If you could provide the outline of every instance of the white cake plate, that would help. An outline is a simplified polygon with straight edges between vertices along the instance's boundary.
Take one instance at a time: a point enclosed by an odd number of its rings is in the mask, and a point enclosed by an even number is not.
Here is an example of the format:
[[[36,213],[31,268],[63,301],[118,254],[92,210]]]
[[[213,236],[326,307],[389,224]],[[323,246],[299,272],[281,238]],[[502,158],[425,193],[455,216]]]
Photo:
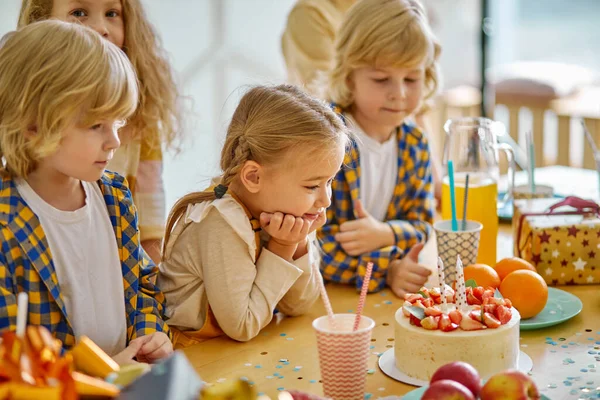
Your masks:
[[[410,377],[402,372],[396,367],[393,347],[385,352],[379,357],[379,361],[378,363],[381,370],[388,376],[398,381],[414,386],[425,386],[429,384],[429,382]],[[526,373],[532,370],[533,365],[533,361],[527,354],[520,350],[519,361],[517,369]]]

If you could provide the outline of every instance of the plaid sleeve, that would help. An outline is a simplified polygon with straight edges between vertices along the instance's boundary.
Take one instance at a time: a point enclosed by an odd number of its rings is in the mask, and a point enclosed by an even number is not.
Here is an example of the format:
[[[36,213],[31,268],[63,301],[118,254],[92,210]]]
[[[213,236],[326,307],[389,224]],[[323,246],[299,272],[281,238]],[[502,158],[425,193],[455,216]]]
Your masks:
[[[12,331],[16,330],[16,325],[17,307],[12,280],[12,275],[8,269],[7,263],[4,255],[6,242],[3,240],[2,253],[0,253],[0,332],[7,331]]]
[[[140,235],[139,228],[135,225],[135,232],[136,238],[131,243],[137,247],[134,255],[139,265],[138,290],[137,296],[136,313],[133,335],[132,339],[159,331],[166,333],[171,339],[171,333],[169,328],[164,321],[165,299],[164,295],[160,289],[156,286],[156,280],[158,272],[158,268],[145,252],[140,243]],[[129,202],[129,212],[134,216],[133,221],[138,221],[137,210],[133,202]],[[131,192],[127,189],[126,196],[131,196]]]
[[[137,300],[137,306],[138,312],[136,320],[134,338],[152,333],[156,331],[163,332],[167,334],[171,339],[171,332],[164,320],[164,313],[166,301],[163,293],[155,284],[158,272],[158,268],[150,259],[141,246],[139,247],[140,255],[140,267],[139,290]]]
[[[406,251],[419,242],[427,240],[431,233],[434,209],[433,195],[432,172],[429,146],[426,138],[423,134],[417,145],[408,147],[403,158],[405,162],[407,181],[402,184],[404,201],[398,214],[402,215],[402,219],[395,219],[387,221],[394,232],[397,247]]]
[[[332,183],[332,193],[331,204],[327,211],[327,222],[318,232],[318,237],[321,244],[322,254],[321,272],[326,280],[342,283],[354,283],[357,289],[361,288],[366,270],[366,264],[372,261],[374,265],[369,288],[370,292],[378,291],[384,288],[386,283],[386,271],[391,261],[399,257],[399,249],[395,246],[391,246],[357,256],[349,256],[335,239],[335,235],[339,232],[339,228],[342,223],[354,218],[352,201],[348,182],[346,181],[344,169],[338,172]],[[345,168],[352,168],[351,164],[345,163]]]

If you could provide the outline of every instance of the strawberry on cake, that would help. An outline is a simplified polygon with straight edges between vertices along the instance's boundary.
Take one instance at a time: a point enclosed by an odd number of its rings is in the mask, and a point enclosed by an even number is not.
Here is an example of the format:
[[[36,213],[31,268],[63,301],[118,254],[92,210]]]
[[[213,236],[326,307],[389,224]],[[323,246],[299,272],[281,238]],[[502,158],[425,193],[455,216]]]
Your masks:
[[[444,285],[444,297],[439,287],[429,289],[424,287],[416,294],[406,294],[404,306],[395,313],[395,359],[397,368],[410,377],[428,382],[435,371],[441,366],[454,361],[463,361],[473,365],[484,379],[506,369],[517,368],[519,353],[519,328],[520,316],[517,310],[513,308],[509,299],[504,299],[496,289],[479,287],[465,287],[462,295],[457,295],[451,287]]]

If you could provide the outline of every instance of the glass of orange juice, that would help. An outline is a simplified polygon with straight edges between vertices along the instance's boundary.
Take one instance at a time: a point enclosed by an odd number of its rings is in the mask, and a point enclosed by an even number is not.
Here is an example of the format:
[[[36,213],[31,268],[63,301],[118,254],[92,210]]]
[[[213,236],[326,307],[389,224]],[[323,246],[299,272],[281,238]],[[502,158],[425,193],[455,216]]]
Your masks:
[[[497,209],[510,199],[513,189],[515,167],[513,150],[509,145],[498,143],[498,136],[504,134],[505,129],[502,123],[485,118],[477,118],[468,117],[448,120],[444,127],[446,134],[443,157],[443,163],[446,167],[449,160],[453,161],[455,173],[454,179],[455,185],[456,213],[459,220],[459,229],[461,229],[461,220],[466,210],[466,219],[480,222],[483,226],[481,233],[477,262],[494,266],[496,262],[496,245],[498,230],[498,220]],[[509,162],[508,176],[509,180],[509,189],[504,199],[498,200],[498,190],[499,168],[498,157],[499,151],[505,151]],[[451,219],[450,188],[447,168],[443,178],[442,193],[442,219]],[[464,211],[464,200],[466,193],[466,179],[469,175],[467,209]]]

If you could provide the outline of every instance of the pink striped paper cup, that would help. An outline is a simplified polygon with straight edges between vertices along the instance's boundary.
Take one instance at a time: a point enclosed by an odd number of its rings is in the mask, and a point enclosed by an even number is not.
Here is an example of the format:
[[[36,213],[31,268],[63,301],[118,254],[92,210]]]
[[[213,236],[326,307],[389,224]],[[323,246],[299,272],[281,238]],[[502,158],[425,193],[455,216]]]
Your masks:
[[[335,400],[362,400],[364,395],[372,331],[375,325],[374,321],[370,317],[362,316],[357,331],[352,331],[356,314],[335,314],[336,329],[332,329],[327,316],[319,317],[312,322],[316,333],[320,367],[323,384],[324,395]]]

